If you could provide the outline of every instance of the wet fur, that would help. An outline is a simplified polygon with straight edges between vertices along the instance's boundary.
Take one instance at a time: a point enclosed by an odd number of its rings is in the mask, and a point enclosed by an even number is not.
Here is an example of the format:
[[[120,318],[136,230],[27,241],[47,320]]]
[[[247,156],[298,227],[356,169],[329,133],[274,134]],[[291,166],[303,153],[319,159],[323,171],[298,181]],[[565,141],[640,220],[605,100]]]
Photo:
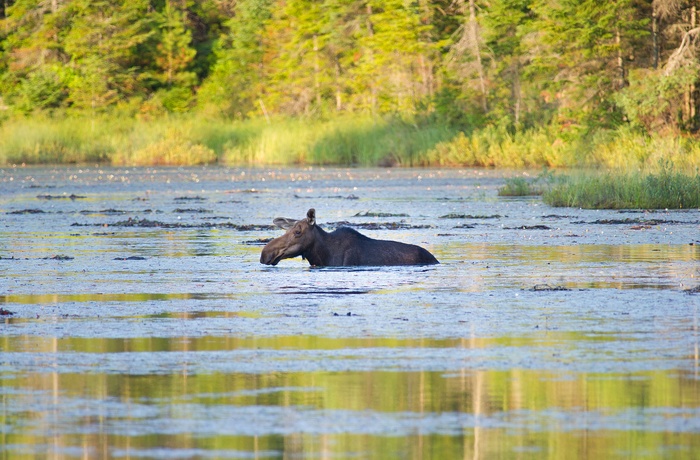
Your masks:
[[[284,259],[301,256],[313,266],[385,266],[408,265],[430,265],[439,263],[431,253],[418,246],[394,241],[373,239],[363,235],[351,228],[343,227],[329,233],[320,228],[315,222],[315,211],[310,209],[305,220],[295,221],[291,219],[275,218],[275,223],[288,229],[284,235],[269,242],[262,251],[260,260],[262,264],[275,265]]]

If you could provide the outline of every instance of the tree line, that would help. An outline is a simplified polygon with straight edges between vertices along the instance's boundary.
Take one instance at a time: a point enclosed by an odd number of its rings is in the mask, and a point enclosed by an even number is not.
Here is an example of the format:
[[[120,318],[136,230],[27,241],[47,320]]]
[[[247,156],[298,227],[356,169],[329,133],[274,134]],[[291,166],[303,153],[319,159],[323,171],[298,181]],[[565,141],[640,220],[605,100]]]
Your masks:
[[[2,0],[0,7],[0,110],[6,115],[38,113],[121,113],[144,116],[193,111],[232,118],[267,117],[330,117],[350,113],[409,116],[473,128],[493,123],[515,131],[550,125],[587,130],[627,124],[648,132],[696,132],[700,127],[698,112],[699,39],[698,0],[283,0]]]

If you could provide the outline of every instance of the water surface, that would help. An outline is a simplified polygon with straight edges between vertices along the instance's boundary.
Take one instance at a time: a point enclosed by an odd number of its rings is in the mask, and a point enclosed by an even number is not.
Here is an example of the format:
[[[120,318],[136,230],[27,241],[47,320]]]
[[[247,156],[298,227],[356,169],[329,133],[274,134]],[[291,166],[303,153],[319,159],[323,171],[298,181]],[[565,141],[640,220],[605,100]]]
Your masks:
[[[475,170],[141,168],[60,167],[0,169],[0,308],[7,314],[0,317],[0,452],[3,458],[566,458],[695,458],[700,447],[698,295],[689,292],[700,284],[700,211],[600,211],[549,208],[538,198],[497,198],[497,189],[511,173]],[[270,225],[274,217],[302,218],[311,206],[326,229],[349,224],[369,236],[421,244],[443,263],[429,267],[311,268],[301,259],[283,261],[275,268],[258,263],[263,242],[282,233]]]

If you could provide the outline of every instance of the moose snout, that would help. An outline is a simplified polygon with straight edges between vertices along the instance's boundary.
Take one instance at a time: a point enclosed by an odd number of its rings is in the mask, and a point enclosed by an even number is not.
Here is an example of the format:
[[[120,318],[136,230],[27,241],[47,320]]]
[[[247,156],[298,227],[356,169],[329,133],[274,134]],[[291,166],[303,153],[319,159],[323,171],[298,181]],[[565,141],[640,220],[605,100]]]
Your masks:
[[[273,266],[277,264],[277,261],[273,260],[275,259],[274,255],[274,251],[268,250],[267,246],[263,250],[260,257],[260,263],[262,264],[269,265],[273,265]]]

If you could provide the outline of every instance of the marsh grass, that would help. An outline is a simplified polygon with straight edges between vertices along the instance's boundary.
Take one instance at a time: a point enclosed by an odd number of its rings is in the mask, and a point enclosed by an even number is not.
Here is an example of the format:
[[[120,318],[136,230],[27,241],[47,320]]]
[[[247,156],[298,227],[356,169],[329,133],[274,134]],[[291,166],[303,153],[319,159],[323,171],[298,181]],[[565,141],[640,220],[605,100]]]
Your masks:
[[[506,128],[491,126],[468,135],[462,132],[449,141],[437,144],[427,155],[428,163],[432,165],[453,166],[469,166],[511,168],[546,167],[564,167],[573,165],[576,155],[575,146],[566,136],[550,127],[536,130],[514,133],[510,133]]]
[[[63,118],[36,118],[7,120],[0,127],[0,164],[110,163],[124,165],[170,164],[175,165],[199,164],[218,162],[237,165],[287,165],[310,164],[376,166],[403,166],[428,165],[425,154],[437,144],[453,138],[457,133],[456,129],[439,125],[419,124],[397,118],[380,118],[349,116],[326,121],[295,119],[234,121],[185,115],[142,120],[127,117]]]
[[[529,196],[542,195],[544,192],[541,187],[526,179],[521,177],[519,177],[506,179],[505,185],[498,189],[498,196]]]
[[[697,141],[676,136],[647,136],[631,130],[601,131],[592,136],[581,136],[572,129],[564,130],[555,126],[513,133],[504,127],[490,126],[468,134],[451,126],[427,120],[349,115],[326,120],[296,119],[258,119],[237,121],[186,114],[142,119],[114,114],[91,117],[79,116],[50,117],[38,115],[28,118],[5,119],[0,125],[0,164],[110,163],[124,165],[224,163],[234,165],[290,165],[309,164],[355,166],[467,166],[508,168],[559,167],[578,168],[582,167],[653,172],[661,160],[672,162],[679,171],[692,171],[700,162],[700,145]],[[510,186],[516,194],[531,194],[524,183],[513,182]]]
[[[326,121],[286,120],[265,124],[261,122],[248,122],[252,135],[227,147],[224,156],[225,162],[236,164],[301,164],[383,166],[405,166],[426,165],[425,154],[438,143],[454,137],[457,129],[432,125],[420,125],[399,119],[363,117],[345,117]]]
[[[687,209],[700,208],[700,173],[690,174],[676,171],[669,167],[664,167],[655,172],[646,172],[617,173],[611,172],[582,174],[561,178],[549,189],[544,193],[543,201],[551,206],[562,207],[577,207],[591,209]]]

